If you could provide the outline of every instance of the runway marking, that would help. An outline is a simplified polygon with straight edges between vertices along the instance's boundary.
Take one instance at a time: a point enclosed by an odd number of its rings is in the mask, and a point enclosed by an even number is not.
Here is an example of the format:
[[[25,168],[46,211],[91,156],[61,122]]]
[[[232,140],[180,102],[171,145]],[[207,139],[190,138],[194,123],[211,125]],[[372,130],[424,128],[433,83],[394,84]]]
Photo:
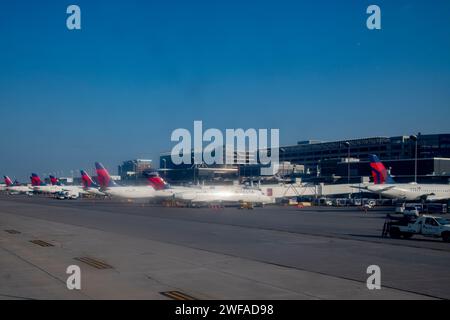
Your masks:
[[[82,262],[91,266],[97,269],[113,269],[113,267],[112,266],[108,264],[97,260],[89,257],[76,257],[75,260]]]
[[[16,230],[11,229],[9,230],[3,230],[6,232],[10,234],[18,234],[22,233]]]
[[[170,298],[174,300],[198,300],[198,299],[186,294],[179,291],[169,291],[167,292],[160,292],[162,295]]]
[[[31,243],[38,245],[42,247],[53,247],[54,245],[45,241],[41,240],[30,240]]]

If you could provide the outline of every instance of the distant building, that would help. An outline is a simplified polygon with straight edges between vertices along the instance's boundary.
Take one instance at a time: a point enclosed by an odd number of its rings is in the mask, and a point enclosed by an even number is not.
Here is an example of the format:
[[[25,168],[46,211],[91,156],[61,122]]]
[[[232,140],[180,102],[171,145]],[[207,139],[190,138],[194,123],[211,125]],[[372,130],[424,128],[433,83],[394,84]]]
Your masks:
[[[126,181],[131,180],[135,181],[144,179],[146,174],[154,171],[152,164],[152,160],[142,159],[136,159],[130,160],[125,161],[120,165],[118,167],[118,174],[122,181]]]
[[[170,182],[199,183],[204,181],[222,183],[232,182],[238,179],[239,172],[237,164],[238,160],[245,162],[249,162],[256,155],[251,155],[247,153],[236,153],[230,154],[234,160],[234,164],[221,164],[207,165],[206,163],[198,164],[194,164],[194,150],[191,153],[191,164],[185,164],[177,165],[172,162],[171,154],[169,153],[162,154],[160,157],[160,172],[163,177]],[[224,148],[223,154],[225,158],[227,154],[226,148]]]

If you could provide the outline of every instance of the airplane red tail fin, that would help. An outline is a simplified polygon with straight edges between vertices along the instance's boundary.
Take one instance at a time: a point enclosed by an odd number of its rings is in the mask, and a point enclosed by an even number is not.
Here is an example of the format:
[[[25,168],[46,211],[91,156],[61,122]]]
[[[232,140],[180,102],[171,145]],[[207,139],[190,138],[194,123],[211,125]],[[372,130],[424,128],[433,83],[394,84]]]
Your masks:
[[[148,175],[148,180],[151,186],[156,190],[160,190],[167,189],[168,187],[168,185],[164,179],[160,177],[157,173],[152,174]]]
[[[96,161],[95,165],[98,178],[98,181],[101,187],[104,188],[116,186],[116,183],[112,180],[110,175],[108,171],[101,163],[97,162]]]
[[[374,180],[374,184],[390,184],[395,183],[395,182],[387,170],[384,165],[376,155],[369,155],[371,171],[372,172],[372,176]]]
[[[7,187],[11,186],[12,184],[13,186],[13,183],[11,179],[7,176],[4,176],[4,181]]]
[[[85,188],[89,188],[96,185],[92,178],[91,177],[86,171],[82,170],[80,170],[83,186]]]
[[[41,179],[36,173],[32,173],[31,177],[30,178],[32,186],[40,186],[44,184]]]
[[[59,181],[55,176],[51,175],[49,176],[52,186],[58,185],[59,183]]]

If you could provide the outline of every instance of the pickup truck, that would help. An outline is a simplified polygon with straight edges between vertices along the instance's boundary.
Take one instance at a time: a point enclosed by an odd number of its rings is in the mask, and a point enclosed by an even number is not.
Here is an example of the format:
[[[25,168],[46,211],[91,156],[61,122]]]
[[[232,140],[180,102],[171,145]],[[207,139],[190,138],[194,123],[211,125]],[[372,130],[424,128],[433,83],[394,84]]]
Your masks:
[[[389,223],[389,233],[390,237],[394,238],[398,238],[402,237],[408,239],[415,235],[421,235],[429,237],[440,238],[445,242],[450,242],[450,221],[444,218],[427,215],[423,215],[415,219],[406,219],[397,221],[393,221]]]

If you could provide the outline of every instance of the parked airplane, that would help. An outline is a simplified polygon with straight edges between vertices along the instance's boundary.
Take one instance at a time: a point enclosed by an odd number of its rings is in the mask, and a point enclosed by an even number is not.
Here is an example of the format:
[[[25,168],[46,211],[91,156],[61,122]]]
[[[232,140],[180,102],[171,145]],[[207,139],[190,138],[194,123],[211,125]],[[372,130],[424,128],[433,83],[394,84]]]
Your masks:
[[[28,194],[32,192],[34,190],[27,185],[22,185],[16,180],[14,183],[8,176],[4,176],[4,180],[6,187],[6,191],[10,193],[26,193]]]
[[[267,196],[259,189],[237,186],[217,186],[207,187],[203,186],[193,187],[171,187],[157,174],[149,176],[148,180],[156,191],[156,197],[167,198],[171,197],[174,199],[188,202],[191,204],[198,204],[196,205],[214,203],[233,203],[246,202],[260,204],[272,203],[273,199]]]
[[[65,193],[71,198],[78,198],[82,194],[86,193],[81,186],[67,186],[60,183],[58,179],[54,176],[50,175],[49,177],[52,184],[49,185],[43,182],[37,174],[33,173],[31,177],[30,177],[33,188],[37,192],[53,194],[60,193]]]
[[[88,173],[84,170],[80,170],[83,186],[84,191],[90,194],[101,196],[105,196],[105,193],[100,191],[100,186],[95,183]]]
[[[79,186],[73,185],[70,186],[62,184],[57,178],[51,175],[49,176],[52,186],[60,188],[58,192],[62,192],[67,193],[70,197],[74,198],[78,198],[81,194],[86,194],[87,192],[84,188],[83,186]]]
[[[38,174],[34,173],[33,172],[30,178],[31,182],[31,185],[34,191],[42,193],[55,193],[61,191],[58,186],[48,185],[42,181]]]
[[[96,161],[95,165],[99,184],[101,188],[100,191],[112,197],[122,198],[129,199],[148,199],[155,198],[156,194],[155,189],[150,186],[119,186],[111,177],[107,169],[100,163]]]
[[[101,187],[101,191],[113,197],[129,199],[158,199],[156,198],[166,199],[173,198],[178,200],[187,201],[191,203],[198,203],[237,202],[242,201],[256,203],[268,203],[273,201],[266,196],[259,190],[237,187],[231,187],[209,188],[203,187],[199,188],[179,187],[170,187],[159,175],[155,174],[149,175],[148,180],[151,186],[118,186],[111,178],[108,171],[102,164],[97,162],[95,165],[97,170],[98,180]]]
[[[437,201],[450,199],[450,184],[416,184],[418,183],[400,184],[395,182],[390,175],[383,164],[376,155],[370,155],[370,164],[374,181],[374,185],[365,186],[363,188],[371,192],[376,193],[388,198],[411,201],[418,200]]]

